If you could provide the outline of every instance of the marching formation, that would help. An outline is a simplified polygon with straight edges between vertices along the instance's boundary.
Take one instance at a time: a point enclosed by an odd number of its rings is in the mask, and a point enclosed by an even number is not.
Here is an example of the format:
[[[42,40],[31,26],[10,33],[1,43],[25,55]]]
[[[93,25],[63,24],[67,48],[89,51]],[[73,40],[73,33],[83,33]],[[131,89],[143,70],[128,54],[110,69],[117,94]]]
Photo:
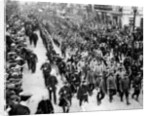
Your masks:
[[[113,101],[114,96],[118,96],[120,98],[120,102],[124,102],[124,95],[127,106],[131,104],[130,101],[130,96],[138,102],[139,100],[139,95],[143,93],[142,87],[143,81],[143,30],[140,28],[135,29],[135,31],[131,31],[128,26],[121,28],[117,26],[107,26],[100,30],[87,30],[87,29],[79,31],[79,37],[83,39],[83,43],[75,43],[73,46],[68,40],[64,46],[58,41],[51,37],[50,31],[46,28],[49,26],[48,24],[44,25],[39,22],[37,18],[33,15],[28,15],[28,20],[24,20],[21,16],[16,15],[7,23],[6,28],[6,66],[5,64],[6,72],[6,110],[9,115],[26,115],[30,114],[30,109],[26,106],[23,105],[22,101],[26,101],[31,97],[27,96],[21,96],[19,92],[22,92],[22,80],[23,76],[22,74],[24,70],[24,65],[27,64],[28,68],[32,73],[36,73],[36,65],[38,61],[38,57],[32,50],[28,49],[26,43],[27,39],[29,39],[31,45],[36,46],[39,39],[35,31],[39,31],[44,45],[47,51],[46,55],[48,60],[43,64],[41,66],[41,71],[43,72],[43,76],[46,88],[48,89],[49,95],[49,99],[41,101],[38,105],[36,114],[47,114],[55,112],[54,105],[61,106],[64,113],[68,113],[72,104],[72,98],[75,97],[78,99],[80,108],[85,102],[89,103],[89,96],[93,96],[93,91],[96,91],[96,97],[97,105],[103,104],[103,99],[107,96],[109,96],[110,105]],[[57,75],[59,75],[61,76],[61,81],[63,82],[63,86],[58,90],[57,86],[59,83]],[[62,50],[63,57],[55,50],[53,44]],[[52,75],[52,66],[56,66],[58,70],[56,75]],[[68,48],[70,51],[66,57]],[[63,34],[60,29],[59,35]]]

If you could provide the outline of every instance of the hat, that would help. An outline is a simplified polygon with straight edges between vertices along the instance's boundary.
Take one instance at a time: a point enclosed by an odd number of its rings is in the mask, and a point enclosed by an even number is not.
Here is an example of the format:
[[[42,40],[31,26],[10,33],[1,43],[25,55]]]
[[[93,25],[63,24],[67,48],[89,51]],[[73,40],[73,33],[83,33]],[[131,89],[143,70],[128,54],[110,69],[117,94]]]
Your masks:
[[[20,97],[16,95],[13,95],[9,98],[12,100],[20,101]]]
[[[6,85],[6,88],[10,89],[14,89],[15,88],[15,84],[10,83]]]
[[[13,71],[12,76],[18,76],[20,74],[18,72],[14,72]]]
[[[17,44],[13,43],[12,42],[11,46],[15,46]]]
[[[19,60],[18,61],[23,59],[19,56],[17,56],[15,60]]]

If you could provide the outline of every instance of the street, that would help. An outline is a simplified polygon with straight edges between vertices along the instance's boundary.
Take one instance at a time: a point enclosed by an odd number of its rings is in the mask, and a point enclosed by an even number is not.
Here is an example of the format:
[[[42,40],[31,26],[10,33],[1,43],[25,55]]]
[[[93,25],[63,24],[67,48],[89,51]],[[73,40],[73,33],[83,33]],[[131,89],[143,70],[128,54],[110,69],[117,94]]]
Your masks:
[[[32,46],[30,46],[28,40],[28,47],[32,50],[33,50],[36,55],[37,55],[38,59],[36,72],[32,74],[29,70],[28,71],[27,65],[25,65],[23,79],[23,86],[22,86],[24,91],[22,92],[25,94],[31,94],[32,96],[27,102],[29,109],[30,107],[31,113],[32,114],[34,114],[36,112],[38,104],[42,99],[48,99],[48,92],[44,84],[44,82],[42,72],[40,69],[41,65],[46,61],[46,50],[43,44],[41,37],[39,36],[39,32],[37,32],[39,38],[37,44],[36,48],[35,48]],[[97,104],[96,97],[96,91],[95,89],[92,96],[89,96],[89,100],[88,103],[84,103],[84,104],[81,108],[79,105],[79,99],[78,101],[75,94],[72,100],[72,105],[70,109],[70,112],[75,112],[88,111],[92,111],[109,110],[113,110],[132,109],[139,109],[143,108],[143,99],[142,94],[140,94],[139,101],[140,102],[137,102],[130,97],[130,100],[129,100],[131,104],[128,107],[126,104],[124,98],[124,102],[120,102],[118,95],[114,96],[114,99],[112,103],[109,103],[109,99],[107,94],[104,99],[102,101],[101,105],[98,106]],[[62,81],[59,75],[56,74],[55,68],[52,69],[53,74],[57,76],[58,81],[57,90],[57,104],[59,103],[59,99],[58,92],[62,86]],[[54,105],[54,111],[55,113],[62,112],[62,108],[57,105]],[[56,48],[55,48],[55,50],[60,50]]]

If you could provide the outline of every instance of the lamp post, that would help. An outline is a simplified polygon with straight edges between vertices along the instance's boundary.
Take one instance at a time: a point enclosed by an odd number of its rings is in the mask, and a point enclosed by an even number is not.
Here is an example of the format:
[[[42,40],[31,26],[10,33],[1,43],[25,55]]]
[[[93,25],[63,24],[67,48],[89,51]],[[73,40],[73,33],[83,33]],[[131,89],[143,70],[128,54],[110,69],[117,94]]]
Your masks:
[[[136,19],[137,11],[137,7],[133,7],[133,32],[135,29]]]
[[[123,8],[121,6],[119,9],[120,16],[119,21],[119,27],[122,28],[122,20],[123,12]]]

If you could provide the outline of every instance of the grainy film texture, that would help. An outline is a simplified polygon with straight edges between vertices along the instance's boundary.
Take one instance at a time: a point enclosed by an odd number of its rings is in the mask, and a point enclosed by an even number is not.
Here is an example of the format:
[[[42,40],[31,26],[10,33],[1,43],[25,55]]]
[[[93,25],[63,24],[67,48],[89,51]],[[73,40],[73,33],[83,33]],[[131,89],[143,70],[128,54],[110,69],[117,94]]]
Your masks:
[[[81,4],[41,2],[29,2],[13,1],[7,0],[5,4],[5,62],[5,113],[8,115],[21,115],[40,114],[63,113],[87,111],[113,110],[134,109],[143,109],[143,8],[134,6],[124,6]]]

